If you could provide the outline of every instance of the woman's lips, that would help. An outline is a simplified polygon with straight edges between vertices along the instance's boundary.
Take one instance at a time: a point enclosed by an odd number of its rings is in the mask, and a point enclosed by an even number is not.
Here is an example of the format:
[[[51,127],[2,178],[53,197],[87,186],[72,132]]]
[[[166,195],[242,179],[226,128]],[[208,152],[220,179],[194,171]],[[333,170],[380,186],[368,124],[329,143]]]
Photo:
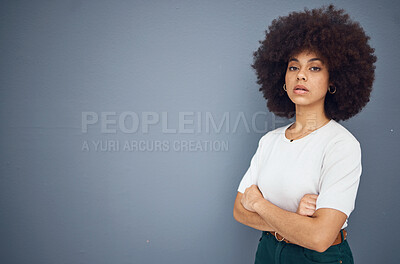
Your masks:
[[[302,90],[298,89],[295,89],[294,92],[296,94],[305,94],[309,92],[309,91]]]
[[[297,85],[293,88],[295,89],[300,88],[298,89],[303,89],[308,91],[308,89],[303,85]]]
[[[309,92],[307,88],[305,86],[301,85],[297,85],[294,87],[294,91],[292,91],[296,94],[305,94]]]

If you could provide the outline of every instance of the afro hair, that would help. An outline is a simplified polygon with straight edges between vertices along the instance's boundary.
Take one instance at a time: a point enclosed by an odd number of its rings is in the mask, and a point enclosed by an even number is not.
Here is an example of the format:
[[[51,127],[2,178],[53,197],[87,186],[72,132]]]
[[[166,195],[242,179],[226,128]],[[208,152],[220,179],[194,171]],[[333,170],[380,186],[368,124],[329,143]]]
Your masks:
[[[287,16],[274,19],[266,32],[266,39],[258,42],[262,45],[254,53],[254,60],[251,67],[255,69],[257,76],[257,83],[261,85],[259,89],[267,101],[267,108],[277,116],[292,118],[295,114],[295,106],[282,87],[285,82],[285,76],[289,58],[303,51],[312,51],[326,59],[329,75],[329,80],[336,88],[336,93],[326,93],[324,106],[327,117],[337,121],[346,120],[360,112],[369,101],[374,77],[376,57],[373,50],[368,43],[370,37],[366,35],[359,23],[352,21],[343,9],[337,9],[331,3],[328,7],[324,6],[320,8],[309,10],[305,7],[303,12],[292,12]]]

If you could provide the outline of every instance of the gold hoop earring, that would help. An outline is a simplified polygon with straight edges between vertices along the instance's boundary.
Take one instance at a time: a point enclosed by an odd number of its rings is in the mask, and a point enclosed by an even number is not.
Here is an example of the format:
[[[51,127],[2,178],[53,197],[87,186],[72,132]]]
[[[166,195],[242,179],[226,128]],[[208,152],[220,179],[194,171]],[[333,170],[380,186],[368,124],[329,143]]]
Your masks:
[[[332,86],[329,86],[328,89],[329,93],[334,94],[336,92],[336,88],[337,87],[333,86],[334,88],[334,90],[332,93],[331,88]]]
[[[287,91],[286,86],[286,84],[284,84],[283,87],[284,91]]]

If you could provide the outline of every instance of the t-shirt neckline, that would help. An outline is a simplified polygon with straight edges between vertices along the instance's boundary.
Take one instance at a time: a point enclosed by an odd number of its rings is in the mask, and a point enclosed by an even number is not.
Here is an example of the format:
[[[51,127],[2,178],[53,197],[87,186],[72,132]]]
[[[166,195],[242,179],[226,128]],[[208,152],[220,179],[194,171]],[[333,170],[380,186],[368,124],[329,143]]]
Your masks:
[[[303,137],[298,139],[296,139],[292,141],[290,139],[286,138],[286,132],[287,128],[291,126],[291,125],[295,123],[295,122],[290,123],[284,127],[283,131],[282,136],[281,138],[286,142],[293,144],[297,142],[302,142],[311,137],[309,136],[316,133],[316,132],[321,130],[331,124],[335,120],[331,119],[330,121],[321,127],[317,129]]]

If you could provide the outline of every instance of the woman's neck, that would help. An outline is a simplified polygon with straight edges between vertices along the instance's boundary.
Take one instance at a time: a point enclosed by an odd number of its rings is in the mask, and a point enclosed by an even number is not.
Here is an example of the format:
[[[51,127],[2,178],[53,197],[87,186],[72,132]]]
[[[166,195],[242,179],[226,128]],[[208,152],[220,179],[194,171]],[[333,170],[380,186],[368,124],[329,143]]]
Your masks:
[[[317,129],[319,127],[323,125],[329,121],[330,120],[326,115],[323,106],[318,108],[308,108],[296,105],[296,118],[295,122],[291,128],[292,132],[295,133],[300,132]]]

